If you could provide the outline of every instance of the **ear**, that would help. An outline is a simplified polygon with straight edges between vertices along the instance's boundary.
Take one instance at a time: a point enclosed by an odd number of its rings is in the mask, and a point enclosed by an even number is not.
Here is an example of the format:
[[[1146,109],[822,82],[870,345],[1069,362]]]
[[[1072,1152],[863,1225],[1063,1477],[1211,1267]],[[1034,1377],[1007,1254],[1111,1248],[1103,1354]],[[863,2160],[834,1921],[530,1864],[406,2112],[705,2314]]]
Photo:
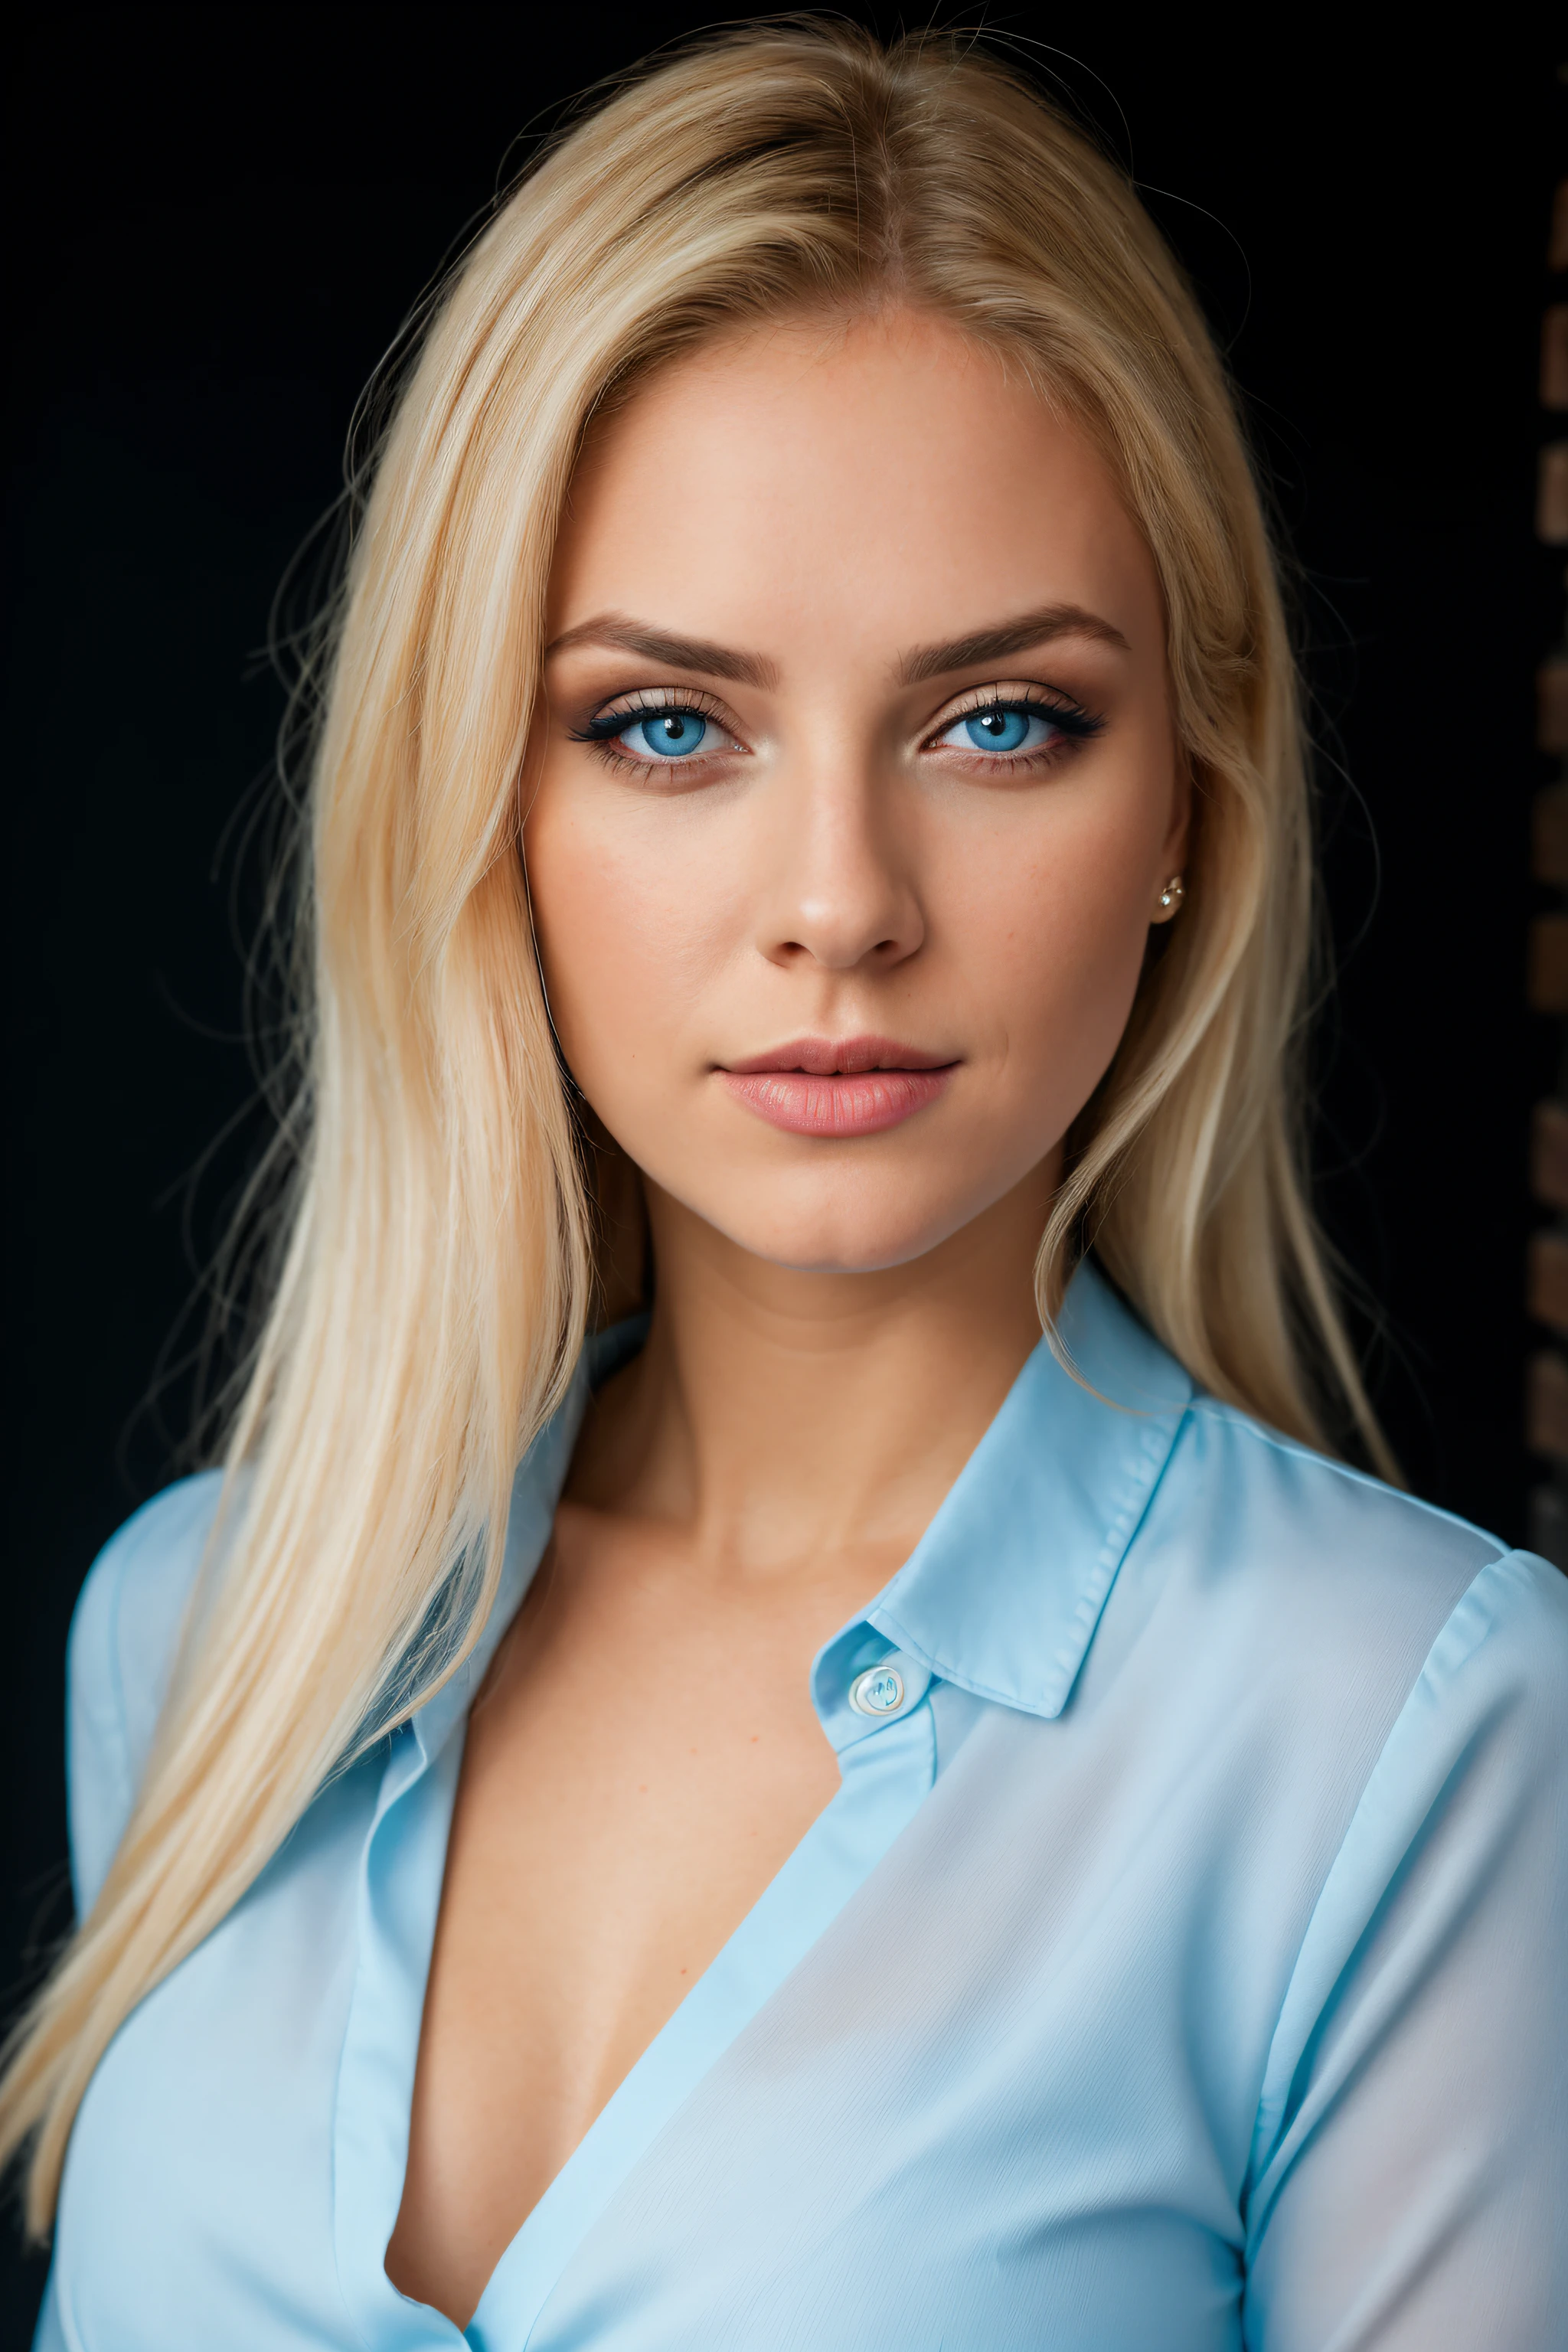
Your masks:
[[[1150,920],[1158,925],[1172,920],[1184,902],[1183,880],[1189,856],[1194,785],[1193,764],[1185,747],[1177,747],[1173,780],[1170,819],[1162,846],[1161,874]]]

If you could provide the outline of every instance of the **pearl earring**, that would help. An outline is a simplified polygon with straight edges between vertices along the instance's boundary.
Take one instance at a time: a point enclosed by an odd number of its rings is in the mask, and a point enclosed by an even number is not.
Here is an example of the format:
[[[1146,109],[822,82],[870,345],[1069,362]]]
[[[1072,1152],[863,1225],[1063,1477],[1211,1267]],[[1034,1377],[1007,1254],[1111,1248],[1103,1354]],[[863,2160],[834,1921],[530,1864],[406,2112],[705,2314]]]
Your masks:
[[[1159,902],[1160,908],[1167,914],[1172,914],[1179,908],[1184,898],[1184,883],[1183,876],[1178,873],[1168,879],[1160,894]]]

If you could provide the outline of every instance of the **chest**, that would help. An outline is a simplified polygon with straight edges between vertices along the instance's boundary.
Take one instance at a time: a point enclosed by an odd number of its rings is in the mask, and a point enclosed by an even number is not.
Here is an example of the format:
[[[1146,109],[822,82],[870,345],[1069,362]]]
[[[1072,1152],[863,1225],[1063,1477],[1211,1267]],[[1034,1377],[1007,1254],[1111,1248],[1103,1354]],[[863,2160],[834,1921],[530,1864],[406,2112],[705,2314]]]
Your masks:
[[[1260,2071],[1300,1919],[1268,1859],[1285,1846],[1279,1817],[1214,1846],[1205,1868],[1186,1818],[1140,1836],[1096,1758],[1075,1763],[1072,1738],[979,1710],[944,1766],[954,1695],[938,1689],[908,1722],[881,1728],[847,1758],[842,1789],[620,2087],[505,2251],[468,2333],[476,2352],[564,2352],[568,2346],[692,2352],[743,2342],[751,2352],[893,2352],[1029,2342],[1226,2352],[1239,2340],[1237,2210]],[[454,1757],[410,1780],[395,1756],[380,1792],[343,1789],[226,1925],[135,2014],[96,2078],[72,2144],[57,2255],[58,2286],[85,2351],[148,2352],[191,2336],[257,2352],[286,2340],[326,2351],[429,2352],[462,2342],[452,2321],[395,2291],[383,2263],[403,2191],[422,2004],[457,1780]]]
[[[401,2287],[466,2322],[502,2252],[623,2080],[752,1907],[839,1788],[838,1763],[806,1696],[815,1612],[780,1605],[791,1597],[692,1590],[692,1577],[639,1577],[636,1556],[601,1584],[591,1573],[542,1583],[470,1716],[423,2017],[405,2194],[387,2265]]]
[[[628,2031],[640,2049],[705,1968],[839,1788],[838,1764],[798,1685],[775,1688],[776,1663],[717,1640],[707,1660],[676,1649],[667,1664],[656,1648],[552,1657],[526,1667],[472,1725],[455,1805],[426,2018],[426,2039],[455,2030],[463,2011],[510,2016],[506,2053],[516,2053],[538,2114],[546,2050],[574,2053],[588,2092],[606,2065],[608,2089]],[[499,2054],[488,2032],[488,2063]]]

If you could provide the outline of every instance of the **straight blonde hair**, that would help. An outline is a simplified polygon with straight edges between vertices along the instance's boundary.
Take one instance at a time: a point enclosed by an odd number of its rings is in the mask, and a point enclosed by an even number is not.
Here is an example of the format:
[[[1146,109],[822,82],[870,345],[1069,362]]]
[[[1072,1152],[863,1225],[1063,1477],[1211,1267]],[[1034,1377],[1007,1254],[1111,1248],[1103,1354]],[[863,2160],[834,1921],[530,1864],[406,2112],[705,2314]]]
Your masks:
[[[1090,1244],[1141,1315],[1205,1388],[1319,1445],[1319,1396],[1334,1394],[1383,1460],[1300,1175],[1296,1071],[1312,921],[1309,800],[1297,687],[1272,548],[1230,391],[1195,301],[1122,173],[1014,74],[949,37],[895,42],[809,19],[725,34],[622,86],[553,145],[498,210],[434,303],[386,428],[334,613],[310,789],[306,900],[300,912],[310,1003],[304,1076],[286,1129],[296,1156],[266,1317],[226,1441],[220,1531],[135,1810],[99,1898],[14,2035],[0,2098],[0,2158],[31,2142],[26,2221],[47,2231],[72,2120],[94,2068],[126,2014],[232,1909],[329,1777],[414,1711],[468,1654],[495,1595],[515,1464],[563,1394],[591,1308],[594,1223],[533,951],[519,835],[518,779],[539,684],[545,593],[559,517],[588,420],[704,337],[788,312],[910,304],[952,320],[1093,435],[1152,551],[1164,593],[1176,728],[1196,786],[1185,912],[1152,954],[1127,1034],[1077,1130],[1037,1264],[1040,1314],[1049,1328],[1077,1254]]]

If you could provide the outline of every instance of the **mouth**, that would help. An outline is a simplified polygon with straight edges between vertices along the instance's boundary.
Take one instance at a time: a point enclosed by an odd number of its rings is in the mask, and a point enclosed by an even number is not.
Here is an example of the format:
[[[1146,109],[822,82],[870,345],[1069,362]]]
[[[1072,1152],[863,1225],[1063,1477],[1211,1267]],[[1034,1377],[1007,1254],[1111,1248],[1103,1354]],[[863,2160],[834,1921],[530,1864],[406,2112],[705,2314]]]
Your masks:
[[[787,1132],[825,1139],[867,1136],[898,1126],[934,1102],[945,1091],[958,1063],[957,1058],[927,1052],[891,1039],[868,1035],[839,1040],[805,1036],[762,1055],[719,1066],[714,1073],[733,1098],[774,1127]]]

